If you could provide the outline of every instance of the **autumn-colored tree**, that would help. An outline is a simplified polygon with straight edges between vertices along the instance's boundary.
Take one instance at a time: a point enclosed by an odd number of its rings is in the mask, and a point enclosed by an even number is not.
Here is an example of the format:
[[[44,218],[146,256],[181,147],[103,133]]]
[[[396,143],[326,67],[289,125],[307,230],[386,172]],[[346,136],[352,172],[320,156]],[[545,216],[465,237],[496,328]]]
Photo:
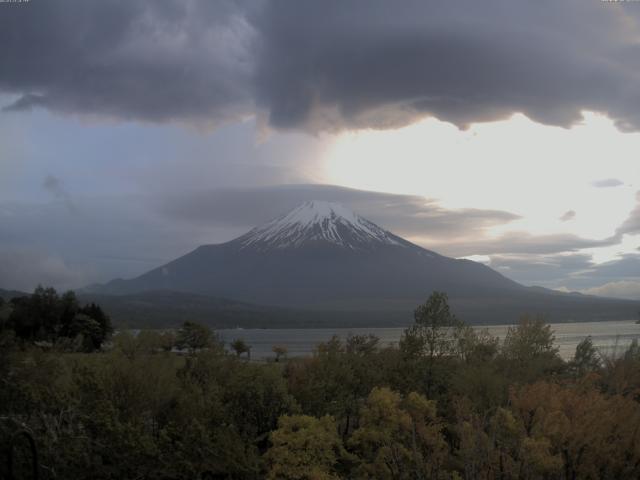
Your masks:
[[[496,479],[514,479],[518,478],[518,468],[517,457],[523,436],[521,425],[512,413],[506,409],[501,407],[496,410],[490,421],[489,428],[489,436],[493,442],[494,450],[491,458]]]
[[[454,454],[457,461],[459,470],[463,473],[463,478],[468,479],[489,480],[495,477],[491,465],[492,444],[488,435],[485,431],[484,420],[478,415],[473,412],[472,402],[467,398],[458,398],[454,403],[457,421],[451,430],[457,438],[456,446]]]
[[[570,388],[547,382],[538,382],[513,392],[511,400],[513,411],[524,427],[528,437],[538,442],[537,455],[548,454],[539,466],[546,465],[549,472],[559,470],[566,479],[581,478],[638,478],[640,474],[640,427],[640,405],[635,401],[619,396],[607,397],[589,385]]]
[[[372,390],[362,411],[359,427],[354,433],[348,443],[360,460],[358,474],[362,478],[390,479],[437,478],[443,473],[443,462],[446,456],[446,445],[442,432],[442,426],[437,417],[435,403],[414,392],[403,399],[401,395],[387,388],[376,388]]]
[[[274,480],[332,480],[342,478],[338,473],[340,461],[344,459],[347,455],[337,430],[336,424],[333,418],[329,416],[319,418],[303,415],[281,416],[278,424],[278,428],[271,433],[270,440],[272,445],[265,455],[268,466],[267,478]]]
[[[637,340],[633,341],[622,355],[618,354],[616,351],[601,356],[603,363],[603,367],[601,371],[602,377],[602,384],[606,391],[611,394],[617,394],[636,399],[640,401],[640,350]]]
[[[552,453],[552,446],[550,440],[544,437],[527,437],[522,440],[519,454],[520,462],[519,478],[526,479],[535,479],[556,478],[561,474],[562,462],[560,454],[556,453]]]

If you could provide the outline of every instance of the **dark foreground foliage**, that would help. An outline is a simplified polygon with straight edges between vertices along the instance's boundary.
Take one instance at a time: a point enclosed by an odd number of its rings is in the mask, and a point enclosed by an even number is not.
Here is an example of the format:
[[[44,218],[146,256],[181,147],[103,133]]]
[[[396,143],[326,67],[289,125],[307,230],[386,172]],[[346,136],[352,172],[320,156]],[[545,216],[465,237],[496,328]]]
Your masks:
[[[640,478],[640,349],[634,344],[626,353],[602,358],[588,339],[579,346],[574,361],[564,362],[558,356],[550,329],[542,320],[524,316],[501,343],[486,332],[478,333],[450,314],[445,296],[437,293],[416,310],[415,322],[397,346],[384,346],[374,336],[353,336],[343,341],[336,338],[318,346],[311,358],[288,358],[282,346],[273,351],[279,362],[248,362],[247,345],[236,344],[234,354],[226,353],[215,337],[190,322],[178,333],[143,332],[137,336],[117,334],[110,350],[91,353],[39,348],[15,338],[6,328],[0,338],[0,425],[19,425],[34,434],[45,478],[78,479],[186,479],[209,478],[256,479],[573,479],[623,479]],[[171,348],[179,343],[181,355]]]
[[[67,350],[80,350],[88,352],[98,350],[113,331],[110,319],[98,304],[92,303],[81,306],[74,292],[69,291],[59,296],[55,289],[38,286],[32,295],[16,297],[7,302],[0,298],[0,332],[10,332],[19,340],[31,342],[38,342],[43,346],[49,346]]]

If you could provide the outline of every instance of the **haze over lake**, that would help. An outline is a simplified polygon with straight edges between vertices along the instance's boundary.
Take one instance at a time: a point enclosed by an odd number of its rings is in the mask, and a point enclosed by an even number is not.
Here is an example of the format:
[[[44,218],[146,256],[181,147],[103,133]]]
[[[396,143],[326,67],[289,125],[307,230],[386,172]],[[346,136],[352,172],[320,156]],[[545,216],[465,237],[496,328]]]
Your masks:
[[[334,334],[345,340],[350,334],[357,335],[373,334],[379,337],[382,345],[397,344],[405,328],[347,328],[341,329],[327,328],[325,329],[231,329],[217,330],[226,345],[238,337],[244,339],[252,348],[252,358],[259,359],[273,357],[272,346],[277,345],[287,346],[289,356],[310,356],[317,345],[330,339]],[[555,335],[555,342],[563,359],[569,359],[574,355],[577,344],[587,336],[591,336],[594,344],[602,354],[613,354],[624,351],[634,339],[640,339],[640,326],[632,320],[612,322],[596,322],[556,323],[551,325]],[[510,325],[493,325],[491,326],[475,326],[476,330],[488,329],[491,334],[503,340]]]

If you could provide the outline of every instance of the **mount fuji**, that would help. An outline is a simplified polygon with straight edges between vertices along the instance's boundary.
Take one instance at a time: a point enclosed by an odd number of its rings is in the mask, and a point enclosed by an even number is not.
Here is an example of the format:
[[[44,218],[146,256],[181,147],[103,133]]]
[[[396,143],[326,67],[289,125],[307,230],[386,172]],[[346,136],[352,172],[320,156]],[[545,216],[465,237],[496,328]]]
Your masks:
[[[133,279],[112,281],[104,285],[91,287],[90,292],[113,295],[128,295],[152,291],[168,291],[231,299],[260,305],[332,312],[349,312],[368,315],[374,324],[410,321],[412,309],[434,290],[448,292],[454,311],[468,321],[494,323],[516,321],[519,313],[545,313],[553,320],[567,320],[634,318],[639,302],[628,302],[574,294],[566,294],[536,287],[526,287],[509,279],[481,263],[443,256],[407,241],[363,218],[341,205],[322,201],[309,201],[229,242],[202,246],[183,256]]]

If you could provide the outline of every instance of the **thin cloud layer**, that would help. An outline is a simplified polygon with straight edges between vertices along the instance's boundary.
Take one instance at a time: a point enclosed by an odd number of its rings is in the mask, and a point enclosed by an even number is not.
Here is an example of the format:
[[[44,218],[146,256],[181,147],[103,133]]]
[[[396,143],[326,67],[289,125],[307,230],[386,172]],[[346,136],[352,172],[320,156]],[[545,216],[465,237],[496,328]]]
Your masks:
[[[8,249],[4,246],[0,251],[0,288],[30,291],[38,284],[49,285],[55,285],[61,289],[75,288],[83,283],[84,279],[82,273],[71,267],[60,257],[42,251],[26,248],[14,248]]]
[[[632,5],[576,0],[565,1],[505,2],[500,0],[449,2],[416,0],[398,3],[379,0],[350,2],[348,6],[338,1],[209,2],[204,0],[126,1],[71,0],[66,2],[34,2],[2,5],[0,17],[0,91],[16,95],[6,110],[23,110],[38,106],[57,111],[157,122],[178,121],[210,125],[258,114],[274,127],[319,130],[396,127],[430,115],[463,127],[470,123],[493,120],[521,112],[541,123],[566,126],[580,119],[583,109],[607,113],[622,130],[637,130],[640,126],[640,99],[634,84],[640,68],[637,52],[638,10]]]
[[[466,238],[460,241],[444,242],[435,246],[452,256],[511,254],[553,254],[565,252],[575,252],[582,249],[610,246],[619,243],[619,237],[615,235],[604,239],[590,239],[571,234],[560,234],[536,235],[526,232],[514,231],[495,237]]]
[[[58,178],[50,174],[45,177],[42,184],[42,187],[51,194],[54,199],[63,201],[70,213],[71,212],[77,211],[71,195],[64,186],[62,181]]]
[[[578,272],[572,274],[571,279],[574,285],[581,286],[583,293],[621,298],[640,299],[640,255],[636,254],[625,254],[612,261],[597,265],[594,265],[586,271]]]
[[[328,185],[282,185],[278,186],[251,188],[227,188],[159,198],[157,205],[158,211],[175,221],[187,221],[203,224],[245,228],[249,229],[283,214],[310,199],[342,203],[357,213],[400,235],[411,237],[427,236],[431,239],[454,239],[460,237],[483,235],[485,229],[517,220],[519,216],[506,211],[473,209],[444,209],[434,200],[412,195],[401,195],[366,191]]]
[[[255,188],[230,188],[159,197],[156,202],[157,211],[172,221],[193,223],[197,225],[232,227],[248,229],[282,214],[307,200],[313,199],[339,202],[383,227],[420,245],[449,256],[460,257],[475,255],[533,254],[542,255],[576,252],[582,249],[609,246],[619,243],[621,235],[617,233],[605,239],[590,239],[571,234],[536,235],[526,232],[510,232],[497,236],[490,235],[491,228],[507,224],[520,218],[517,214],[506,211],[467,208],[463,209],[445,209],[434,200],[418,196],[392,194],[359,190],[327,185],[287,185]]]
[[[591,255],[584,253],[564,253],[547,255],[543,254],[506,254],[492,255],[486,263],[493,268],[510,278],[528,285],[534,284],[555,288],[563,287],[564,290],[579,291],[583,293],[624,298],[640,298],[640,295],[635,296],[635,290],[640,283],[640,255],[632,254],[623,255],[611,261],[599,264],[595,263]]]
[[[310,199],[339,202],[387,229],[424,247],[449,256],[487,255],[489,265],[512,279],[528,284],[584,289],[623,279],[640,281],[640,254],[629,254],[614,261],[598,265],[582,249],[617,243],[620,239],[591,240],[568,234],[539,236],[526,233],[512,232],[496,237],[491,234],[493,227],[505,227],[520,217],[507,211],[475,209],[445,209],[436,201],[416,196],[365,191],[327,185],[287,185],[268,187],[214,189],[189,193],[101,198],[76,197],[76,211],[70,211],[61,197],[45,205],[25,204],[0,205],[0,287],[31,289],[40,281],[63,288],[84,286],[90,283],[107,281],[116,277],[131,278],[184,254],[201,245],[228,241]]]
[[[567,284],[567,278],[593,268],[594,264],[590,255],[581,253],[573,253],[571,254],[517,254],[511,255],[507,254],[491,255],[487,264],[508,277],[527,284],[532,284],[556,286],[560,283]]]
[[[592,182],[592,186],[593,186],[597,188],[605,188],[616,187],[624,185],[624,182],[618,179],[614,178],[610,178],[608,179],[604,179]]]
[[[594,295],[617,298],[628,299],[640,299],[640,281],[623,280],[621,281],[610,282],[600,286],[586,289],[582,291],[584,293]]]

